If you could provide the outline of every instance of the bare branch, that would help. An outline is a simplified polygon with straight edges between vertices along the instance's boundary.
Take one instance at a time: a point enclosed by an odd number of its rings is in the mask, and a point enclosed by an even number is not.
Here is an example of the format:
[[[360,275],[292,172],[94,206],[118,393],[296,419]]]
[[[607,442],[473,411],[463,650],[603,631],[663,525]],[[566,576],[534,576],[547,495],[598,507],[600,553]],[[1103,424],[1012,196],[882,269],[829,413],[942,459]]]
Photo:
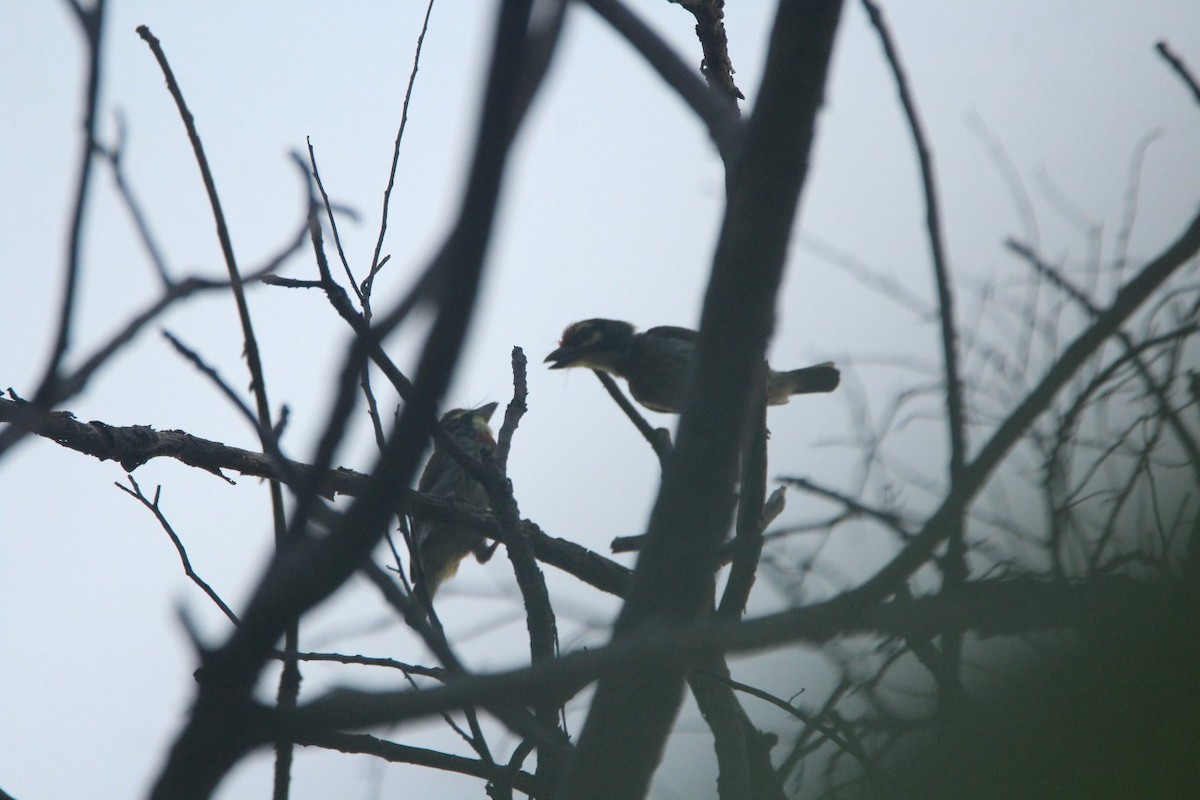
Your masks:
[[[691,108],[705,125],[727,169],[731,168],[738,157],[744,130],[736,105],[727,94],[707,87],[667,44],[617,0],[587,0],[588,5],[627,39],[630,43]]]
[[[1121,343],[1134,367],[1150,393],[1155,397],[1159,411],[1173,429],[1180,443],[1188,454],[1198,484],[1200,484],[1200,446],[1176,413],[1167,396],[1167,390],[1155,379],[1139,352],[1139,347],[1125,331],[1118,327],[1114,334]],[[1006,243],[1007,248],[1018,255],[1086,311],[1094,320],[1100,316],[1101,310],[1079,289],[1057,270],[1041,260],[1031,249],[1009,239]],[[1200,333],[1200,327],[1194,327],[1195,333]]]
[[[907,577],[928,559],[933,550],[951,531],[950,524],[973,499],[1011,448],[1046,409],[1057,393],[1078,370],[1138,307],[1179,268],[1200,251],[1200,215],[1194,217],[1179,238],[1148,264],[1122,288],[1108,308],[1068,346],[1038,384],[1002,423],[972,461],[965,466],[961,479],[950,491],[940,506],[904,550],[847,598],[856,605],[868,606],[893,593]]]
[[[1191,73],[1180,57],[1174,54],[1165,41],[1161,41],[1155,44],[1156,51],[1164,58],[1185,84],[1192,92],[1197,102],[1200,103],[1200,82]]]
[[[627,398],[618,385],[613,377],[603,370],[592,370],[611,397],[652,447],[661,465],[665,464],[672,450],[670,432],[664,428],[654,428]]]
[[[172,283],[164,256],[151,230],[146,216],[125,177],[122,160],[126,139],[126,128],[123,115],[119,113],[115,116],[118,131],[116,144],[109,149],[97,144],[96,151],[109,164],[118,193],[131,217],[143,246],[154,267],[163,287],[168,287]]]
[[[475,777],[490,781],[509,781],[513,787],[531,796],[543,796],[544,789],[534,775],[520,770],[511,770],[483,761],[396,743],[365,734],[350,734],[327,730],[295,730],[291,739],[297,744],[320,747],[341,752],[372,755],[392,763],[413,764]]]
[[[899,95],[914,142],[921,175],[928,237],[938,298],[950,453],[948,467],[948,482],[952,488],[963,473],[967,453],[966,414],[962,394],[953,290],[943,242],[944,238],[932,157],[906,76],[880,8],[871,0],[861,0],[871,22],[878,33],[886,57],[896,81]],[[943,575],[945,590],[951,590],[966,580],[968,573],[966,555],[965,506],[957,514],[945,519],[947,548],[945,554],[938,562]],[[959,686],[957,674],[962,646],[961,636],[953,630],[944,633],[942,644],[942,674],[945,678],[938,686]],[[949,691],[942,694],[943,703],[962,697],[959,691]]]
[[[320,496],[331,497],[341,494],[359,497],[367,491],[370,476],[345,468],[318,471],[311,465],[289,460],[286,473],[281,475],[275,462],[263,454],[226,445],[176,430],[157,431],[147,426],[112,426],[99,421],[79,422],[68,412],[39,412],[26,402],[0,398],[0,422],[10,422],[16,427],[98,459],[117,461],[128,473],[152,459],[164,456],[206,471],[232,484],[222,471],[231,470],[247,476],[283,481],[293,480],[313,487]],[[586,583],[611,594],[624,595],[630,574],[627,568],[570,540],[548,536],[533,522],[521,520],[523,535],[529,538],[538,559],[566,571]],[[465,509],[452,502],[406,489],[392,491],[392,507],[395,513],[411,513],[468,526],[487,538],[500,539],[499,525],[493,514]]]
[[[728,174],[729,199],[701,318],[698,365],[692,383],[707,390],[692,393],[680,419],[676,448],[667,465],[627,600],[614,628],[614,642],[643,631],[683,624],[712,608],[714,593],[711,565],[732,514],[737,455],[748,423],[753,383],[764,358],[786,251],[796,214],[841,5],[837,0],[781,4],[775,21],[759,100],[747,127],[744,153]],[[632,659],[616,666],[599,682],[578,747],[558,793],[573,800],[643,795],[679,706],[686,663],[680,653],[670,652],[654,660]]]
[[[85,9],[74,1],[70,5],[84,34],[87,47],[87,81],[83,104],[84,110],[83,128],[84,138],[81,148],[64,270],[65,274],[55,341],[50,358],[33,399],[35,405],[47,409],[60,399],[59,370],[69,347],[73,315],[80,269],[82,239],[96,140],[97,111],[102,68],[101,41],[106,11],[105,0],[97,0],[91,9]],[[0,454],[4,451],[4,443],[0,440]]]
[[[708,82],[709,86],[725,93],[736,103],[736,99],[745,99],[743,94],[736,85],[733,77],[734,71],[728,52],[728,41],[724,24],[724,0],[670,0],[684,8],[696,19],[696,32],[702,48],[703,56],[701,70]]]
[[[717,613],[732,619],[740,618],[743,613],[756,577],[756,573],[763,546],[764,510],[766,499],[767,466],[766,387],[766,361],[763,365],[753,408],[753,417],[745,445],[742,449],[738,504],[734,538],[730,546],[732,553],[731,567]]]
[[[395,139],[391,165],[387,184],[383,197],[379,232],[368,276],[364,279],[362,291],[356,285],[355,290],[364,305],[364,312],[369,317],[369,300],[374,278],[385,262],[380,257],[387,229],[389,205],[397,171],[401,144],[408,120],[408,112],[419,66],[422,48],[428,28],[433,6],[435,0],[429,0],[415,47],[412,67],[410,72],[402,105],[400,122]]]
[[[899,637],[932,636],[949,627],[975,631],[986,637],[1086,626],[1120,611],[1128,615],[1133,609],[1148,622],[1167,612],[1171,602],[1163,588],[1115,577],[1098,578],[1076,584],[1031,580],[999,580],[968,582],[953,597],[938,595],[881,604],[862,614],[846,614],[850,607],[839,599],[740,622],[708,618],[682,626],[646,630],[607,646],[565,654],[555,661],[508,672],[480,675],[421,692],[362,692],[339,690],[298,709],[294,717],[298,723],[340,728],[368,727],[423,717],[439,709],[481,705],[501,699],[528,703],[547,694],[563,699],[621,663],[697,654],[713,648],[729,652],[749,652],[789,642],[823,643],[835,638],[865,632]]]
[[[113,485],[134,498],[153,514],[176,548],[186,575],[194,583],[210,598],[235,626],[239,623],[238,617],[209,584],[194,571],[184,545],[160,507],[161,486],[157,487],[153,499],[146,497],[132,475],[126,475],[130,488],[117,483]]]
[[[511,356],[513,379],[513,398],[506,408],[504,419],[499,432],[494,457],[496,463],[502,474],[507,474],[507,464],[512,438],[521,419],[527,410],[527,360],[522,348],[514,346]]]

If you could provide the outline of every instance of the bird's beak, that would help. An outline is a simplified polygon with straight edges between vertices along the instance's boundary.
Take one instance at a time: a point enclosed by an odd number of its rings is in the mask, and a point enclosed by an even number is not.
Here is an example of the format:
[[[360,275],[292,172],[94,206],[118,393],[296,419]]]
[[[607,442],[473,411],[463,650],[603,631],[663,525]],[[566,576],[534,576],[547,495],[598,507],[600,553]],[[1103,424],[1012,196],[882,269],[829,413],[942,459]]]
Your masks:
[[[482,416],[485,421],[489,421],[498,407],[498,402],[494,401],[478,408],[472,412],[476,415]]]
[[[544,360],[544,363],[551,363],[550,369],[559,369],[571,366],[573,361],[577,354],[576,348],[560,347],[548,355]]]

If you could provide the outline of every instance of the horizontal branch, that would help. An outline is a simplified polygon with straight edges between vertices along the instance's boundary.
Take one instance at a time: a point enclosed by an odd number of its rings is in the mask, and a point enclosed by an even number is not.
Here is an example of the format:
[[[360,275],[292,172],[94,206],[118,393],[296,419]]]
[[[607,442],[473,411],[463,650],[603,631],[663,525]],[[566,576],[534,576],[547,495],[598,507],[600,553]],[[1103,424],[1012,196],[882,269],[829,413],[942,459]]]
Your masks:
[[[928,638],[950,629],[972,631],[983,637],[1077,628],[1118,617],[1138,616],[1148,624],[1170,609],[1166,593],[1158,587],[1122,577],[1105,577],[1075,584],[1028,579],[984,580],[964,584],[952,593],[886,602],[863,613],[840,598],[741,622],[711,617],[685,625],[644,630],[602,648],[572,652],[554,661],[507,672],[473,676],[441,687],[416,691],[368,692],[339,689],[277,719],[284,731],[311,726],[340,729],[362,728],[414,719],[444,710],[496,702],[526,703],[552,695],[557,701],[569,698],[614,664],[645,663],[661,657],[692,657],[715,649],[727,652],[757,651],[792,643],[821,644],[841,636],[864,634],[910,638]]]
[[[223,472],[231,471],[248,476],[286,482],[271,459],[262,453],[234,447],[176,430],[159,431],[147,426],[114,426],[98,421],[80,422],[68,411],[45,412],[24,401],[0,398],[0,422],[11,423],[68,448],[105,461],[116,461],[129,473],[154,458],[166,457],[230,480]],[[623,596],[631,572],[627,568],[576,543],[546,534],[532,521],[522,520],[522,530],[531,543],[538,560],[561,569],[603,592]],[[476,511],[446,500],[407,489],[396,493],[396,512],[464,525],[489,539],[500,540],[501,528],[492,513]],[[328,469],[316,483],[322,496],[360,496],[370,477],[349,468]],[[301,462],[287,461],[286,470],[296,481],[306,482],[314,468]]]
[[[511,781],[512,787],[532,797],[539,786],[535,776],[523,771],[488,764],[483,761],[427,749],[404,745],[367,735],[322,731],[316,732],[298,733],[292,740],[297,744],[320,747],[346,753],[373,755],[393,763],[404,763],[428,767],[494,781]]]

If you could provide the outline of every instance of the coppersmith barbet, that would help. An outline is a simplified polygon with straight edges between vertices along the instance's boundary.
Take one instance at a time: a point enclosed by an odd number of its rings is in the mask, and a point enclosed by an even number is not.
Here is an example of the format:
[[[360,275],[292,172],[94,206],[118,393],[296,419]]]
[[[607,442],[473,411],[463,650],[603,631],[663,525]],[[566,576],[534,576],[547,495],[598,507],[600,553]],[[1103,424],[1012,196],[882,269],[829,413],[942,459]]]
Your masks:
[[[589,319],[574,323],[564,330],[559,346],[545,358],[551,369],[584,367],[601,370],[626,379],[631,393],[640,404],[652,410],[667,413],[680,413],[697,361],[699,334],[693,330],[671,326],[657,326],[640,333],[628,322],[605,319]],[[791,371],[770,370],[767,394],[768,405],[786,404],[792,395],[833,391],[839,385],[840,373],[831,361]]]
[[[496,547],[479,534],[456,523],[416,518],[413,524],[413,541],[420,570],[416,563],[410,564],[410,576],[415,585],[422,580],[431,599],[440,585],[456,573],[460,563],[467,555],[474,554],[479,563],[485,563],[493,554]],[[486,490],[451,456],[435,443],[434,451],[421,476],[417,487],[420,492],[482,510],[489,509],[489,500]],[[448,435],[470,456],[478,460],[495,449],[496,444],[488,422],[499,404],[493,402],[474,409],[453,409],[442,416],[441,423]]]

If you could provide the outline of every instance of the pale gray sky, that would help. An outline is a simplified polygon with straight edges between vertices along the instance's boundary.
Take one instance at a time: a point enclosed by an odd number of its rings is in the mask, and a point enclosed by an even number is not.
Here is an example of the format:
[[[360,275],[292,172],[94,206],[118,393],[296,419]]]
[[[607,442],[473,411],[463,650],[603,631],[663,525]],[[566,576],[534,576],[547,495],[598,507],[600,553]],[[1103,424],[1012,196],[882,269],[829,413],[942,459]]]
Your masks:
[[[701,127],[640,59],[587,9],[574,6],[553,69],[518,143],[505,189],[479,316],[448,403],[462,405],[510,398],[509,350],[520,344],[530,358],[530,409],[515,440],[510,469],[522,512],[550,532],[606,553],[611,537],[641,531],[657,486],[654,456],[588,373],[545,371],[540,363],[568,322],[598,315],[654,324],[695,325],[722,206],[722,169]],[[1160,38],[1200,69],[1200,7],[1193,2],[904,2],[885,6],[931,141],[963,319],[973,320],[985,282],[1015,287],[1028,273],[1000,247],[1006,235],[1034,241],[1051,261],[1082,264],[1089,254],[1087,233],[1054,196],[1064,196],[1088,226],[1101,226],[1101,262],[1113,257],[1135,150],[1150,132],[1130,249],[1134,260],[1153,254],[1194,213],[1200,179],[1200,112],[1152,48]],[[223,274],[212,222],[185,135],[154,60],[133,29],[144,22],[162,40],[205,142],[241,263],[256,265],[291,236],[302,212],[302,184],[288,155],[311,137],[330,196],[362,213],[361,224],[340,223],[348,255],[360,278],[374,246],[381,195],[424,3],[113,3],[107,27],[101,131],[111,142],[117,110],[127,123],[127,171],[175,274]],[[17,798],[132,797],[144,793],[187,709],[195,659],[176,614],[182,608],[214,642],[227,632],[225,620],[184,577],[171,544],[146,512],[114,488],[123,471],[31,439],[0,465],[0,786]],[[772,349],[777,368],[836,358],[846,375],[844,390],[770,411],[772,475],[804,474],[851,487],[855,478],[853,397],[878,414],[894,394],[929,380],[892,363],[898,357],[938,367],[936,328],[819,256],[819,247],[841,250],[933,305],[915,160],[881,48],[856,2],[846,6]],[[81,118],[82,43],[62,3],[6,0],[0,40],[0,179],[5,187],[0,237],[6,279],[0,301],[0,387],[31,393],[51,341]],[[398,296],[442,236],[459,191],[490,34],[490,13],[469,0],[437,0],[422,59],[389,220],[390,267],[378,285],[377,308]],[[187,544],[194,566],[238,610],[271,547],[266,491],[253,479],[231,486],[163,459],[136,471],[143,488],[163,487],[162,505]],[[176,357],[155,330],[144,334],[67,407],[81,419],[176,429],[251,448],[255,435],[196,371]],[[349,336],[318,294],[259,287],[250,297],[273,400],[292,412],[284,445],[294,458],[308,458]],[[81,357],[154,295],[157,283],[102,167],[92,187],[74,353]],[[527,655],[520,606],[505,558],[469,565],[439,595],[439,607],[468,664],[481,669],[517,663]],[[479,797],[478,782],[360,758],[301,751],[293,797],[374,797],[430,778],[446,797]],[[389,619],[371,591],[357,581],[316,612],[303,630],[305,647],[423,660],[421,648]],[[241,339],[230,299],[211,296],[170,313],[162,322],[242,388]],[[617,605],[547,567],[565,649],[600,639]],[[772,4],[749,1],[726,7],[731,56],[752,110]],[[900,459],[939,476],[943,425],[936,419],[912,421],[896,438]],[[636,5],[690,65],[700,62],[689,16],[664,1]],[[825,559],[849,576],[865,576],[886,554],[870,536],[850,536],[826,544]],[[221,787],[219,798],[263,797],[270,782],[269,758],[262,754],[243,763]],[[307,697],[333,682],[380,685],[394,679],[361,667],[305,668]],[[668,754],[669,764],[712,753],[703,722],[686,711]],[[1037,231],[1029,229],[988,141],[999,143],[1033,203]],[[713,775],[696,769],[656,785],[656,797],[704,796]],[[736,668],[788,696],[816,679],[744,663]],[[440,722],[390,733],[407,743],[456,748]],[[339,462],[363,470],[371,464],[371,439],[364,423]],[[751,614],[786,602],[764,578],[751,601]],[[416,331],[406,328],[388,347],[402,360],[411,353]],[[306,251],[282,271],[290,277],[315,275]],[[909,486],[902,499],[918,512],[930,502],[926,492]],[[816,513],[794,493],[785,522]],[[785,731],[788,721],[765,714],[762,724]]]

